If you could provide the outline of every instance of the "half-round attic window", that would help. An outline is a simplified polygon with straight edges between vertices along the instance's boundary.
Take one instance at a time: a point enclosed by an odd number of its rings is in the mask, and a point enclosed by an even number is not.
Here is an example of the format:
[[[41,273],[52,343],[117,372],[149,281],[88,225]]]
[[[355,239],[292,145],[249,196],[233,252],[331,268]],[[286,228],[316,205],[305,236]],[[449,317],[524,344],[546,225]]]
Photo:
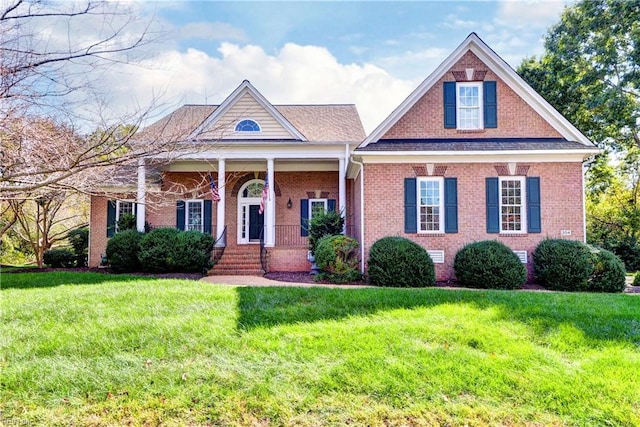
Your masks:
[[[249,119],[244,119],[237,123],[235,129],[236,132],[260,132],[261,130],[259,124],[253,120]]]

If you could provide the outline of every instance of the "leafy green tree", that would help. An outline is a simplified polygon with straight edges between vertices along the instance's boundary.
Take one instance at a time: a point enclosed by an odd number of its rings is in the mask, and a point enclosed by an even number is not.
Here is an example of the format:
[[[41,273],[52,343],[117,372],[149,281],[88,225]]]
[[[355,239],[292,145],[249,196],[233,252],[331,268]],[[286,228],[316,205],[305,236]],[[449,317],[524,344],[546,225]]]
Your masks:
[[[524,59],[517,71],[529,84],[604,151],[590,164],[587,184],[590,240],[601,240],[605,237],[616,240],[640,237],[640,207],[638,199],[640,180],[640,1],[594,0],[582,0],[565,9],[559,22],[551,27],[545,39],[545,52],[541,58]]]

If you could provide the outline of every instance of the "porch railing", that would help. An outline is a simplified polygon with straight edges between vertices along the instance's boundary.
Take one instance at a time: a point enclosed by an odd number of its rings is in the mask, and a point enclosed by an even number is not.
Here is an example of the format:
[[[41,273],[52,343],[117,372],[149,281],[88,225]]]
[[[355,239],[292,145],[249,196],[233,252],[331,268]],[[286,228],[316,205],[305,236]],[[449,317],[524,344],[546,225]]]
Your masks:
[[[264,273],[267,273],[267,250],[265,246],[264,237],[265,232],[265,228],[263,225],[260,235],[260,261],[261,267]]]
[[[214,265],[218,263],[222,257],[224,253],[226,247],[227,237],[227,227],[225,226],[222,233],[219,238],[215,241],[212,256],[212,260]]]

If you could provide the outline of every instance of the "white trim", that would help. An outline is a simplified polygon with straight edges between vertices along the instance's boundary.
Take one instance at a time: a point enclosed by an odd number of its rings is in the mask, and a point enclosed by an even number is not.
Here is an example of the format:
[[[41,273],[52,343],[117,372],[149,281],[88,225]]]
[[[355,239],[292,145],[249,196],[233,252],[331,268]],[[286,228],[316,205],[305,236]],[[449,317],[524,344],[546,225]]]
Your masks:
[[[204,209],[204,199],[190,199],[185,201],[185,218],[184,231],[190,231],[189,224],[189,204],[199,204],[201,209],[200,228],[199,230],[190,230],[195,231],[203,232],[204,228],[204,220],[205,222],[204,214],[205,216]]]
[[[452,66],[461,59],[468,50],[473,53],[496,74],[498,78],[506,84],[567,140],[579,142],[586,146],[595,147],[593,143],[532,88],[499,56],[473,32],[408,96],[358,147],[366,147],[369,143],[377,141],[413,107],[427,91],[431,89]]]
[[[249,117],[245,117],[238,120],[237,120],[234,126],[234,133],[237,134],[247,134],[249,135],[254,134],[258,134],[262,133],[262,127],[258,121]],[[254,123],[258,126],[258,130],[256,131],[240,131],[236,130],[237,125],[244,121],[250,121]]]
[[[226,114],[230,109],[245,93],[249,93],[256,101],[259,104],[295,139],[306,141],[307,139],[259,92],[251,84],[248,80],[244,80],[220,105],[217,109],[197,127],[192,131],[186,139],[188,141],[196,140],[198,135]]]
[[[261,196],[251,197],[243,197],[244,190],[250,185],[257,182],[262,184],[264,187],[264,180],[258,178],[247,181],[245,184],[244,183],[238,192],[237,199],[237,244],[239,245],[254,244],[259,243],[250,241],[249,234],[249,206],[254,205],[259,205],[261,200]],[[245,206],[247,210],[246,217],[243,222],[242,213]],[[244,238],[242,232],[243,227],[247,230]]]
[[[527,234],[527,211],[528,207],[527,205],[526,182],[526,177],[522,176],[500,176],[498,182],[498,195],[499,217],[500,234]],[[520,216],[520,230],[503,230],[502,211],[503,204],[502,199],[502,182],[515,181],[520,182],[520,203],[519,205],[521,209]],[[511,206],[518,206],[516,205],[508,205]]]
[[[363,163],[475,163],[498,162],[581,162],[600,151],[596,150],[533,150],[529,151],[519,150],[506,150],[504,151],[410,151],[384,152],[380,151],[356,152],[354,156],[360,158]]]
[[[456,129],[461,130],[480,130],[484,129],[484,123],[483,100],[484,96],[483,91],[483,86],[482,82],[457,82],[455,88],[456,94],[455,93],[456,104]],[[477,108],[478,114],[478,127],[461,127],[460,112],[462,110],[472,109],[469,107],[464,107],[460,101],[460,96],[459,89],[463,87],[474,87],[478,89],[478,104]]]
[[[417,199],[417,218],[418,234],[440,234],[444,233],[444,228],[445,224],[444,217],[445,213],[444,200],[444,177],[418,177],[416,185]],[[424,206],[420,203],[421,199],[421,190],[420,186],[422,182],[438,182],[439,200],[439,221],[437,230],[422,230],[421,215],[421,207]]]
[[[309,199],[308,200],[308,216],[309,222],[313,217],[313,212],[312,205],[313,207],[313,202],[323,202],[324,206],[324,212],[328,212],[328,199],[326,198],[311,198]]]

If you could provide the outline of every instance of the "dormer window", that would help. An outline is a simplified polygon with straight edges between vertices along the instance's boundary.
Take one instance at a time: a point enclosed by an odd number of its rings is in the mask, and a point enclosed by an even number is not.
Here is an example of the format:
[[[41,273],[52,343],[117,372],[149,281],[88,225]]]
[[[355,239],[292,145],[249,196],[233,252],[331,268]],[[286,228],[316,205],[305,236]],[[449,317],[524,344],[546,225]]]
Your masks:
[[[249,119],[245,119],[240,121],[236,124],[235,131],[236,132],[261,132],[261,129],[259,125],[256,121]]]

